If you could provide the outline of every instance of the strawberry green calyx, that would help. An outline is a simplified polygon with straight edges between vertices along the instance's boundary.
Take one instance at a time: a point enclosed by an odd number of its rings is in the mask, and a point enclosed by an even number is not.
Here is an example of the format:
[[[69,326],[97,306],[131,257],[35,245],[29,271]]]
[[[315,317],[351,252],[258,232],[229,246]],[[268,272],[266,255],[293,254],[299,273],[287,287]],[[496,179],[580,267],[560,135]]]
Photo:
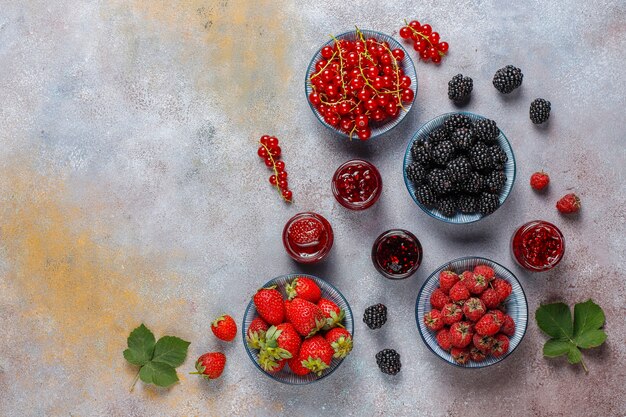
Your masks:
[[[278,338],[281,334],[283,330],[278,330],[276,326],[271,326],[267,331],[265,335],[265,342],[261,346],[262,352],[267,358],[272,359],[281,360],[285,359],[289,359],[293,356],[289,351],[283,348],[279,347],[278,342]]]
[[[340,323],[344,320],[345,316],[345,312],[342,308],[339,313],[332,311],[328,314],[331,316],[326,318],[326,322],[323,328],[324,330],[328,330],[335,327],[339,327],[343,328],[344,326]]]
[[[281,364],[282,360],[279,360],[269,355],[267,351],[262,350],[259,355],[258,360],[259,358],[259,364],[264,370],[269,372],[273,372],[280,369]],[[292,356],[287,352],[290,358]]]
[[[246,341],[249,347],[253,349],[261,349],[262,346],[265,342],[265,338],[266,332],[262,330],[260,330],[256,332],[251,332],[250,334],[246,336]]]
[[[224,314],[222,314],[212,322],[212,326],[215,327],[217,327],[219,323],[220,322],[225,320],[226,319],[226,315]]]
[[[285,292],[286,290],[288,300],[291,300],[297,296],[297,290],[298,278],[295,278],[292,282],[288,283],[285,287]]]
[[[330,344],[335,352],[333,357],[338,358],[345,358],[351,351],[353,346],[352,339],[348,337],[342,336]]]
[[[210,376],[205,374],[206,367],[199,361],[197,361],[195,365],[195,368],[197,372],[190,372],[191,375],[198,375],[203,378],[210,380]]]
[[[322,330],[327,323],[326,318],[322,318],[324,319],[317,319],[315,320],[316,326],[314,329],[312,329],[310,333],[305,337],[308,338],[309,338],[315,335],[318,331]]]
[[[322,372],[330,366],[319,358],[312,358],[310,355],[308,359],[302,361],[302,365],[318,376],[321,376]]]

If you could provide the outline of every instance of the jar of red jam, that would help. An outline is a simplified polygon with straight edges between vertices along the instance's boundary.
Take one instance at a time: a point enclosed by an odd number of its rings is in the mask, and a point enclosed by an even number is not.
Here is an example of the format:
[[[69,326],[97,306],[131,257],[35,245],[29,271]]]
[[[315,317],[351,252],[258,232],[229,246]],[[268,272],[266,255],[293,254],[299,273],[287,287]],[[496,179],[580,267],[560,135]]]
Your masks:
[[[296,215],[289,220],[285,226],[283,232],[283,244],[288,254],[296,261],[302,263],[313,263],[322,260],[329,252],[333,244],[333,232],[330,224],[325,218],[318,214],[311,212],[303,212]]]
[[[336,171],[332,180],[332,191],[337,201],[343,206],[352,210],[363,210],[369,208],[379,199],[382,189],[382,179],[379,172],[375,166],[365,160],[353,159],[342,164]]]
[[[373,244],[371,256],[375,267],[384,277],[391,279],[403,279],[412,275],[419,267],[421,263],[423,254],[421,244],[417,238],[410,232],[400,229],[392,229],[380,235]]]
[[[539,272],[548,270],[554,268],[561,260],[564,254],[565,246],[564,238],[560,230],[554,224],[539,220],[534,220],[523,225],[517,229],[511,240],[511,249],[513,257],[519,265],[531,271]]]

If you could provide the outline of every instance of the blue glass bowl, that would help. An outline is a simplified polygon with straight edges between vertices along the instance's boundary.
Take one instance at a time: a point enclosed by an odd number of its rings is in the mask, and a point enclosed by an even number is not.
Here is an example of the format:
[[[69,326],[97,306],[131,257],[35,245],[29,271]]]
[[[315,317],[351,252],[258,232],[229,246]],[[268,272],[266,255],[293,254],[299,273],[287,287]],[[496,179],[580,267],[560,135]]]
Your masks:
[[[276,381],[287,384],[294,385],[303,385],[318,381],[330,375],[337,369],[344,359],[338,358],[333,358],[329,368],[325,369],[322,374],[318,376],[312,373],[304,376],[295,375],[289,369],[287,364],[281,371],[274,373],[270,373],[264,370],[258,362],[258,350],[250,348],[246,342],[246,336],[249,325],[258,315],[253,301],[250,301],[246,309],[241,327],[244,346],[248,355],[257,368],[264,374]],[[275,285],[286,300],[285,286],[296,277],[307,277],[315,281],[321,289],[322,297],[333,301],[337,306],[345,311],[345,319],[342,323],[354,338],[354,328],[353,315],[350,307],[346,299],[334,286],[319,278],[308,274],[290,274],[277,277],[266,283],[263,288]]]
[[[510,355],[519,345],[526,332],[528,320],[528,307],[525,294],[519,282],[513,273],[501,265],[491,260],[480,257],[463,257],[449,262],[441,266],[430,275],[422,286],[416,300],[415,315],[419,332],[424,342],[430,350],[447,363],[464,368],[483,368],[500,362]],[[498,358],[488,354],[485,360],[478,363],[471,361],[464,365],[456,363],[450,353],[442,349],[435,340],[436,332],[429,330],[423,322],[424,315],[432,309],[430,302],[431,293],[439,286],[439,273],[447,269],[460,273],[466,270],[471,270],[479,264],[489,266],[493,268],[497,276],[509,282],[512,286],[512,293],[507,299],[506,304],[507,314],[511,316],[515,323],[515,334],[510,338],[509,350],[506,354]]]
[[[445,222],[455,224],[463,224],[472,223],[480,220],[486,216],[480,213],[466,214],[458,212],[453,217],[447,217],[437,210],[429,208],[421,204],[417,199],[415,195],[416,187],[407,177],[406,172],[406,167],[413,162],[410,150],[413,145],[416,141],[425,141],[430,133],[436,129],[442,126],[446,119],[454,114],[462,114],[467,116],[474,122],[486,118],[482,116],[468,112],[453,112],[440,115],[422,125],[409,142],[405,153],[403,165],[403,172],[405,184],[409,193],[417,205],[425,212],[432,217]],[[498,139],[498,143],[507,155],[508,161],[505,163],[504,170],[507,180],[499,196],[500,205],[498,209],[502,206],[508,197],[512,189],[516,175],[516,164],[514,154],[511,145],[501,130]]]
[[[406,116],[412,107],[418,90],[418,82],[415,68],[409,52],[397,40],[390,36],[376,31],[368,30],[361,30],[365,38],[374,38],[380,41],[387,41],[391,50],[396,49],[400,49],[404,51],[405,55],[400,64],[404,71],[405,75],[409,76],[411,80],[411,87],[415,94],[412,102],[407,104],[403,104],[405,110],[401,110],[395,118],[382,123],[371,123],[371,135],[370,139],[381,135],[389,131],[399,124]],[[315,63],[322,58],[321,51],[325,46],[333,46],[335,41],[331,39],[322,45],[313,57],[306,71],[305,84],[305,94],[307,102],[316,116],[319,122],[337,134],[346,138],[350,137],[348,134],[332,126],[325,122],[324,118],[310,102],[308,98],[312,90],[310,82],[310,76],[315,72]],[[357,40],[358,38],[356,30],[354,30],[334,36],[338,40]]]

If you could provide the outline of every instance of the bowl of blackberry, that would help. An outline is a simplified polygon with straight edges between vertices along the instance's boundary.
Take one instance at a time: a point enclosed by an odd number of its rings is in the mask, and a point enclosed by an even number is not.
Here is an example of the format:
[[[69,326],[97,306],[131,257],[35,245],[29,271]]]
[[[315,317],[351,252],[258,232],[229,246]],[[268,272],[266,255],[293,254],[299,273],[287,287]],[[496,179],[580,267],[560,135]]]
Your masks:
[[[467,112],[456,112],[441,115],[424,124],[408,143],[403,165],[405,184],[409,193],[417,205],[430,216],[448,223],[463,224],[475,222],[495,212],[506,200],[513,186],[516,173],[516,165],[512,148],[504,134],[498,127],[496,122],[479,115]]]

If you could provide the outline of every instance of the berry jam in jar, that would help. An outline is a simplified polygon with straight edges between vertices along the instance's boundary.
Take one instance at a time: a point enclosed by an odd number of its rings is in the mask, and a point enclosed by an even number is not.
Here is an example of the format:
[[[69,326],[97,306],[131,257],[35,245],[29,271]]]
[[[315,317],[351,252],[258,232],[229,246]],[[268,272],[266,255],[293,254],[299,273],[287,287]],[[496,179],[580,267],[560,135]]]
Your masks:
[[[379,172],[374,165],[366,161],[358,159],[354,159],[346,162],[337,169],[332,180],[332,191],[337,201],[343,206],[352,210],[363,210],[372,206],[379,199],[382,189],[382,179]]]
[[[511,250],[514,258],[519,265],[531,271],[539,272],[551,269],[557,265],[563,257],[565,248],[565,243],[564,238],[560,230],[553,224],[540,220],[536,220],[527,223],[518,228],[511,240]]]
[[[411,233],[405,230],[399,229],[392,229],[380,235],[374,243],[371,254],[374,265],[379,272],[387,278],[394,279],[403,279],[408,277],[414,273],[420,266],[423,252],[422,247],[418,239]]]
[[[296,261],[302,263],[313,263],[322,260],[329,252],[333,244],[333,232],[330,224],[325,218],[318,214],[311,212],[303,212],[296,215],[289,220],[285,226],[283,232],[283,244],[288,254]]]

